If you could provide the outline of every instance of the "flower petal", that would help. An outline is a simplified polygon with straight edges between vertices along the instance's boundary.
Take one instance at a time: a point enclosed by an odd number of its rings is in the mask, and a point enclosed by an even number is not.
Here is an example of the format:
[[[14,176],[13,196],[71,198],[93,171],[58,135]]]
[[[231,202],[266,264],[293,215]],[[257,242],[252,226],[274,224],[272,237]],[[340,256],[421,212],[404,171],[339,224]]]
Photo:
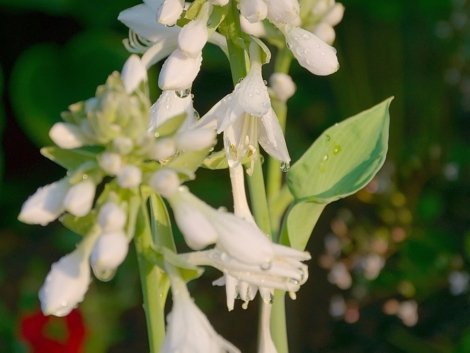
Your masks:
[[[202,55],[199,55],[195,58],[187,56],[183,51],[176,49],[167,59],[163,65],[160,73],[158,82],[159,86],[162,90],[170,90],[181,91],[190,88],[200,69],[202,61]]]
[[[263,149],[270,155],[279,160],[285,163],[290,163],[290,158],[283,133],[276,115],[273,109],[271,108],[268,113],[259,118],[258,129],[258,140]]]

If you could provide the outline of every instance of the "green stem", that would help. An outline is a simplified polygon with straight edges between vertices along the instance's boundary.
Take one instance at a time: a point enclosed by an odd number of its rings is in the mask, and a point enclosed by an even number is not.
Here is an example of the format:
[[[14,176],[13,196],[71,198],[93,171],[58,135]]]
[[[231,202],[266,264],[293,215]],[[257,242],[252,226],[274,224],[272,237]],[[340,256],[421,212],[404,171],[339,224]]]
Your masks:
[[[135,245],[137,254],[139,271],[142,288],[143,300],[143,306],[145,311],[150,350],[151,353],[158,353],[165,336],[164,307],[169,288],[169,280],[165,273],[158,267],[146,259],[145,253],[154,246],[147,204],[147,198],[142,196],[139,208],[137,219],[135,239]]]
[[[288,344],[287,329],[286,325],[285,304],[285,292],[283,291],[276,290],[274,294],[271,316],[271,325],[270,325],[272,336],[273,341],[277,349],[277,353],[289,353]]]

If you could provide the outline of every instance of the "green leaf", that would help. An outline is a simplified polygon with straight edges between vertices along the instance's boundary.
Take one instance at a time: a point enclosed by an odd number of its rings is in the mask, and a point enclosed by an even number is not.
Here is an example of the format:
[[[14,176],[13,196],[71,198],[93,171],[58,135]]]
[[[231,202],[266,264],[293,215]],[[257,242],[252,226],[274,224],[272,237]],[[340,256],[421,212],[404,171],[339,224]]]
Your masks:
[[[304,250],[311,235],[312,231],[326,204],[321,204],[305,201],[307,202],[300,202],[290,207],[286,219],[287,224],[283,227],[281,235],[281,243],[292,247],[299,250]]]
[[[84,163],[91,161],[96,161],[96,155],[92,152],[81,149],[64,149],[57,147],[52,146],[40,149],[42,155],[66,169],[75,169]]]
[[[186,118],[187,116],[186,112],[181,114],[177,115],[169,119],[156,129],[155,135],[159,137],[162,137],[175,134]]]
[[[169,162],[167,166],[176,170],[181,174],[183,174],[182,177],[186,176],[188,180],[189,179],[193,179],[195,171],[201,166],[205,159],[211,148],[207,148],[199,151],[194,151],[186,152],[178,156]]]
[[[288,174],[288,186],[294,196],[297,200],[308,200],[323,203],[328,203],[354,193],[366,185],[375,175],[384,163],[388,146],[389,116],[388,108],[393,98],[389,98],[381,103],[346,120],[327,129],[313,144],[299,160],[293,165]]]
[[[93,210],[84,217],[78,217],[67,213],[60,217],[60,221],[65,227],[74,232],[80,235],[85,236],[91,232],[92,228],[96,225],[96,221],[97,217],[96,211]]]
[[[223,150],[212,153],[204,159],[203,166],[204,167],[213,170],[221,169],[225,169],[228,168],[228,163],[225,150]]]

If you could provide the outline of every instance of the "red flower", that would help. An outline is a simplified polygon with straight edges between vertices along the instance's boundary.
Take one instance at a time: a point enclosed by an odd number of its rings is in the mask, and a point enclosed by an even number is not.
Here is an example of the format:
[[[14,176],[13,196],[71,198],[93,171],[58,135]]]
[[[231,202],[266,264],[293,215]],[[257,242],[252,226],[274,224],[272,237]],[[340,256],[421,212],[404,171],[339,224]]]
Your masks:
[[[31,349],[30,353],[81,353],[83,349],[86,333],[84,322],[81,313],[77,310],[73,310],[68,316],[60,318],[45,316],[39,311],[21,318],[20,329],[20,334],[23,340],[27,342]],[[48,337],[47,332],[48,324],[53,322],[63,324],[66,330],[65,337],[61,340],[54,338]]]

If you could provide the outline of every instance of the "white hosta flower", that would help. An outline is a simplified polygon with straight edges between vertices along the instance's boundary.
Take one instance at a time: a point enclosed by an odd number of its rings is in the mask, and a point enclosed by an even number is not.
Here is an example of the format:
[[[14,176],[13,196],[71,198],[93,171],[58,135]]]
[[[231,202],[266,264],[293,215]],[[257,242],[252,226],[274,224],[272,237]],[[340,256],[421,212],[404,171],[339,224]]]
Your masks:
[[[128,239],[123,231],[115,231],[113,232],[107,232],[100,235],[94,245],[90,258],[90,262],[94,273],[97,278],[104,281],[110,280],[114,274],[117,268],[124,260],[127,255],[128,249]]]
[[[125,225],[127,221],[127,216],[125,211],[122,207],[111,201],[107,201],[100,209],[98,215],[98,223],[100,227],[103,232],[115,232],[123,230]]]
[[[201,53],[195,57],[188,56],[181,49],[176,49],[165,61],[160,72],[158,83],[159,87],[163,90],[170,90],[181,91],[190,88],[200,69],[202,61],[202,55]]]
[[[158,193],[165,197],[169,197],[175,192],[176,192],[180,185],[180,180],[177,174],[174,170],[170,169],[161,169],[153,174],[149,181],[149,185]]]
[[[130,94],[138,87],[141,82],[147,81],[147,70],[145,66],[137,55],[133,54],[128,59],[124,65],[122,71],[121,76],[126,92]]]
[[[59,122],[53,125],[49,132],[49,136],[56,145],[62,148],[67,149],[71,149],[80,147],[86,144],[86,140],[81,128],[71,123]]]
[[[118,175],[117,176],[117,181],[120,186],[124,188],[132,188],[136,187],[141,184],[142,176],[142,171],[138,167],[131,165],[127,165],[120,170]]]
[[[262,265],[243,262],[233,257],[227,252],[219,247],[202,252],[187,254],[187,260],[196,265],[209,265],[217,268],[224,273],[224,277],[215,282],[216,285],[226,285],[227,304],[228,309],[232,310],[234,306],[234,301],[237,297],[243,300],[245,309],[249,301],[253,299],[258,289],[263,300],[269,304],[274,289],[278,289],[290,292],[291,297],[295,298],[295,294],[308,277],[308,267],[301,262],[311,259],[309,253],[300,251],[276,244],[271,244],[274,255],[271,261]]]
[[[189,295],[186,288],[182,288],[183,284],[178,288],[172,285],[173,299],[173,309],[167,317],[167,330],[165,338],[161,348],[161,353],[189,352],[196,353],[241,353],[238,349],[222,337],[218,335],[210,324],[207,318],[200,310]]]
[[[184,8],[184,0],[164,0],[160,8],[158,16],[158,22],[166,26],[171,26],[175,25],[182,13]]]
[[[224,145],[230,166],[236,166],[246,155],[251,156],[257,149],[258,142],[268,154],[288,164],[290,160],[283,133],[270,102],[268,91],[261,74],[261,64],[254,62],[247,76],[235,86],[235,90],[220,101],[200,120],[199,125],[209,125],[216,122],[218,132],[224,131]]]
[[[245,18],[251,23],[255,23],[263,20],[267,17],[268,9],[265,0],[239,0],[239,6],[241,15]]]
[[[108,174],[113,176],[118,174],[121,169],[123,165],[121,157],[118,153],[109,152],[105,152],[98,158],[98,162],[101,168]]]
[[[45,225],[55,220],[58,216],[64,212],[64,206],[63,202],[69,188],[69,182],[65,179],[63,179],[47,185],[38,189],[33,195],[29,197],[23,205],[20,213],[18,219],[24,223]]]
[[[52,265],[49,273],[46,278],[44,283],[39,292],[39,296],[42,312],[46,315],[65,316],[82,301],[90,283],[90,269],[88,264],[88,260],[91,248],[95,240],[96,236],[87,236],[77,248],[71,253],[63,257],[57,262]]]
[[[190,125],[195,122],[194,115],[194,110],[192,101],[192,97],[190,93],[184,95],[178,94],[173,90],[167,90],[162,92],[158,99],[152,106],[150,110],[150,114],[149,131],[154,132],[159,127],[172,118],[184,113],[187,115],[184,125]]]
[[[299,64],[314,74],[322,76],[325,75],[329,75],[335,72],[339,69],[339,64],[336,55],[336,49],[332,47],[310,32],[298,27],[288,27],[284,29],[284,33],[288,45],[294,56],[298,60]]]
[[[270,85],[273,92],[276,98],[285,103],[289,98],[293,96],[296,90],[296,86],[292,79],[288,74],[282,73],[273,73],[270,78]]]
[[[289,25],[296,26],[300,25],[300,9],[298,0],[266,0],[267,6],[268,11],[267,16],[270,21],[279,24],[285,24]]]
[[[82,217],[89,213],[92,207],[95,194],[96,187],[94,183],[90,180],[85,180],[70,187],[64,199],[63,203],[65,210],[77,217]]]

